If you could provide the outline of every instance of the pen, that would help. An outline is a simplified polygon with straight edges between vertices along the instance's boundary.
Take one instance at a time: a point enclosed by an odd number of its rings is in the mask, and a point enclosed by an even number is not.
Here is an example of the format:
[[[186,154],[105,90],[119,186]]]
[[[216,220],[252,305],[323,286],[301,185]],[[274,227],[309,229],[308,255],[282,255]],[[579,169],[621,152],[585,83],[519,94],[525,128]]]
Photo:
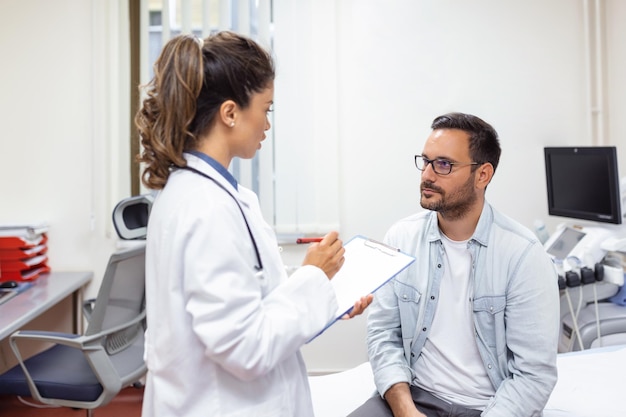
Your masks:
[[[308,243],[321,242],[323,238],[324,237],[313,237],[311,238],[297,238],[296,243],[299,244],[304,244]]]

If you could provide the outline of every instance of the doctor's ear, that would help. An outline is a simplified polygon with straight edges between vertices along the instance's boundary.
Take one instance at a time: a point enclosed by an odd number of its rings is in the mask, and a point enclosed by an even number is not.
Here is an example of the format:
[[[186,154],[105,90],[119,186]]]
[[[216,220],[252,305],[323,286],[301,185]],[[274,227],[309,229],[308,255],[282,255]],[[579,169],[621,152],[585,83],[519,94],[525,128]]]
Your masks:
[[[225,100],[220,107],[218,117],[218,121],[229,127],[234,127],[236,120],[239,108],[236,103],[232,100]]]

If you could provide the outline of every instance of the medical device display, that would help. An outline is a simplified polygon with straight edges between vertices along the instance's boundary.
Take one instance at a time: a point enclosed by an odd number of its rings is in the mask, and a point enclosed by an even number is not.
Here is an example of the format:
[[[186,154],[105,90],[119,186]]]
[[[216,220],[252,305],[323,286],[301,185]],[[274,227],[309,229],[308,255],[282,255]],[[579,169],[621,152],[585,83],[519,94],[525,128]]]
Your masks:
[[[606,254],[606,251],[602,249],[601,245],[604,241],[613,236],[613,231],[600,227],[577,227],[564,226],[558,230],[545,242],[544,246],[549,255],[554,259],[567,261],[574,264],[569,266],[574,267],[581,265],[593,267],[594,264],[601,261]]]
[[[546,248],[547,252],[555,258],[562,260],[566,259],[574,248],[587,234],[581,230],[573,229],[575,228],[565,227],[561,232],[554,235],[554,238],[550,244]]]
[[[548,210],[550,215],[607,223],[622,224],[621,200],[616,151],[616,147],[544,147],[548,202]]]

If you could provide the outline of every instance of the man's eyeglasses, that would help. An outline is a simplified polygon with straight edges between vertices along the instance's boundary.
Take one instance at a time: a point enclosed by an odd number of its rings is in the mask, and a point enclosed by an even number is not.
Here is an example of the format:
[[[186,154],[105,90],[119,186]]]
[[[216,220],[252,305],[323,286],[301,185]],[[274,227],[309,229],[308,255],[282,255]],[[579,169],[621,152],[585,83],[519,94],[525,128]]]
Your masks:
[[[444,159],[435,159],[431,160],[421,155],[415,155],[415,164],[418,170],[424,171],[430,163],[435,173],[442,175],[447,175],[451,173],[453,166],[457,166],[461,167],[464,166],[477,165],[481,165],[478,162],[464,163],[451,162],[451,161]]]

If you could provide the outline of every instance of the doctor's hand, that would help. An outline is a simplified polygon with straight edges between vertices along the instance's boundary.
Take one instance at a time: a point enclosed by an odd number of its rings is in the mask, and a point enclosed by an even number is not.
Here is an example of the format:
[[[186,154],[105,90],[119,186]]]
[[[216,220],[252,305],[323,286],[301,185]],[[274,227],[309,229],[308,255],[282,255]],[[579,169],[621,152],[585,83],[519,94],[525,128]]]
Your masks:
[[[350,312],[341,317],[343,320],[350,319],[354,317],[363,313],[368,306],[372,303],[373,299],[373,294],[369,294],[369,295],[361,297],[360,299],[356,301],[353,307]]]
[[[345,250],[343,246],[343,242],[340,240],[336,231],[331,231],[318,243],[313,243],[309,245],[302,265],[313,265],[318,267],[323,270],[330,280],[332,279],[342,266],[345,260],[344,256]]]

